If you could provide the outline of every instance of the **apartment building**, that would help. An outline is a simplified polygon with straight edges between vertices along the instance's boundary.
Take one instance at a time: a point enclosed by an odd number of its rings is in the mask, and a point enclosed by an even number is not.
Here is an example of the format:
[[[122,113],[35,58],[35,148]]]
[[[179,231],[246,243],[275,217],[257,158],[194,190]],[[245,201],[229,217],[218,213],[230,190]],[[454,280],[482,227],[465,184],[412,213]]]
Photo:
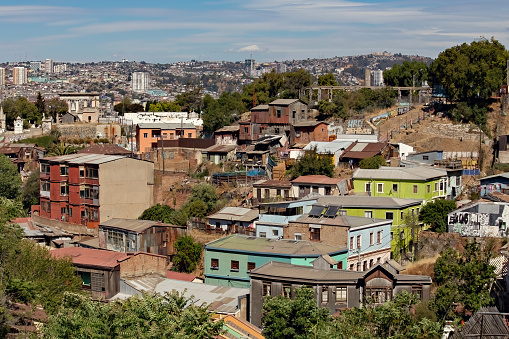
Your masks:
[[[100,223],[113,218],[126,218],[135,219],[139,217],[145,209],[153,205],[153,163],[135,159],[112,155],[88,154],[74,154],[40,159],[40,178],[41,182],[40,199],[40,217],[83,225],[89,228],[97,228]]]

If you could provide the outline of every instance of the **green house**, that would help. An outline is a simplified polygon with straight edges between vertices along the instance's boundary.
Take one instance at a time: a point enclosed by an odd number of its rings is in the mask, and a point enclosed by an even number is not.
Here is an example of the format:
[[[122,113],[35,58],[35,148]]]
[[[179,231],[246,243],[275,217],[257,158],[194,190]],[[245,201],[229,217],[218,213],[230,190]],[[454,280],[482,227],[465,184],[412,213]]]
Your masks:
[[[417,217],[422,205],[422,200],[418,199],[404,199],[389,197],[378,197],[358,195],[350,195],[348,196],[333,196],[323,197],[318,199],[318,204],[329,206],[340,206],[341,210],[345,214],[350,216],[365,217],[377,219],[388,219],[392,220],[391,233],[391,249],[392,257],[396,259],[400,258],[402,253],[412,252],[416,237],[417,237],[423,226],[417,223]]]
[[[443,169],[421,166],[413,167],[382,167],[378,169],[357,169],[353,175],[353,181],[355,194],[364,194],[374,197],[387,197],[407,199],[418,199],[425,203],[438,198],[446,198],[448,184],[447,171]]]
[[[328,255],[331,259],[334,267],[339,269],[346,268],[348,252],[346,247],[332,246],[310,241],[300,241],[285,239],[274,239],[251,237],[240,235],[233,235],[208,243],[205,247],[205,283],[219,286],[246,287],[250,286],[249,272],[257,267],[271,261],[291,263],[296,265],[313,266],[312,261],[323,255]]]

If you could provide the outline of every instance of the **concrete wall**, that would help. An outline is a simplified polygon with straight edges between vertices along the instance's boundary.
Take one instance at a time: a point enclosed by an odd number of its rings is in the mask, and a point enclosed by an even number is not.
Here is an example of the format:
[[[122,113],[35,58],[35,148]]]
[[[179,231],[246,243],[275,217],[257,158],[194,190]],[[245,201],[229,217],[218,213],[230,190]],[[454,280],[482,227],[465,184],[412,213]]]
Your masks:
[[[136,253],[127,260],[120,263],[120,278],[126,278],[137,277],[147,275],[158,275],[166,278],[166,271],[168,263],[167,257],[158,255],[143,253]]]
[[[336,246],[339,246],[339,248],[343,248],[347,246],[348,234],[348,227],[321,225],[320,234],[320,243]],[[311,234],[310,229],[310,225],[296,222],[291,221],[293,222],[289,222],[288,226],[284,228],[283,239],[295,239],[295,234],[301,234],[303,240],[311,240],[310,236]]]
[[[149,162],[127,158],[103,164],[99,166],[99,180],[100,188],[99,192],[100,214],[100,223],[113,218],[123,218],[136,219],[141,215],[144,210],[153,205],[153,193],[154,175],[153,164]]]

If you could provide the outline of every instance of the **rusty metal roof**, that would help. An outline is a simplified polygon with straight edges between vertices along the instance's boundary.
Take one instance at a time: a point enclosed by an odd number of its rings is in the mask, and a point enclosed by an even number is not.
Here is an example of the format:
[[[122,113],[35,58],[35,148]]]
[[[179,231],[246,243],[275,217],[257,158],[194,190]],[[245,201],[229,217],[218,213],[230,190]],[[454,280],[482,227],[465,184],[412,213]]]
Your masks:
[[[119,265],[119,263],[129,258],[127,254],[119,252],[97,249],[77,247],[69,247],[67,248],[62,248],[51,250],[50,254],[57,258],[61,258],[70,257],[74,265],[101,268],[112,269]]]
[[[128,219],[118,218],[114,218],[101,223],[98,227],[104,227],[120,229],[138,233],[140,233],[151,227],[156,226],[163,226],[180,228],[184,228],[187,226],[182,226],[167,224],[150,220]]]
[[[128,150],[120,146],[113,144],[95,144],[89,146],[82,149],[77,152],[79,154],[93,154],[114,155],[127,155],[132,153]]]

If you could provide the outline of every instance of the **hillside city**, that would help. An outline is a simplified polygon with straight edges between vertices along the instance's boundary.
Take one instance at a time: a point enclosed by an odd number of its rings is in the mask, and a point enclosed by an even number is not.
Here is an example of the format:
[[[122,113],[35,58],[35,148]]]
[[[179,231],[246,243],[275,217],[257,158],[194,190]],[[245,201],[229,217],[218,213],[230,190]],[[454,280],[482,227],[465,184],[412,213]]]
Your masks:
[[[91,338],[101,337],[250,338],[476,338],[509,337],[509,235],[508,68],[509,52],[492,37],[444,50],[437,58],[381,52],[335,58],[258,62],[250,56],[241,62],[197,61],[157,64],[140,61],[73,63],[51,60],[0,63],[0,337]]]

